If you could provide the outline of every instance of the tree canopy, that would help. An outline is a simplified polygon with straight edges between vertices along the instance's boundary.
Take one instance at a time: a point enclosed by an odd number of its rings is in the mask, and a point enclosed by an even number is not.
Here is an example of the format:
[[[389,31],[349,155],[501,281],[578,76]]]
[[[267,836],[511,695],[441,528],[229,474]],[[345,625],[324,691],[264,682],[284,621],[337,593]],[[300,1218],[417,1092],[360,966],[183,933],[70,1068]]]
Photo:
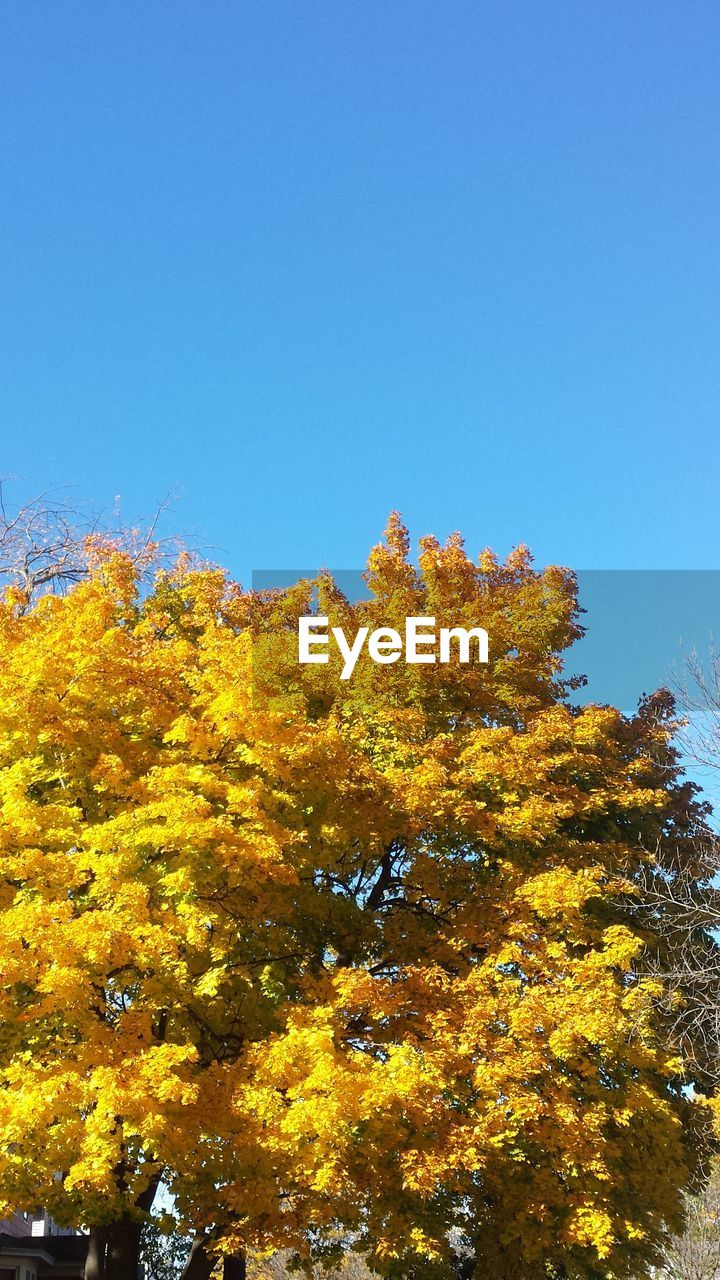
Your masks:
[[[11,585],[0,607],[0,1192],[7,1207],[44,1204],[59,1221],[90,1226],[100,1242],[98,1275],[132,1276],[143,1217],[162,1178],[203,1265],[214,1249],[327,1248],[345,1231],[379,1271],[404,1273],[449,1259],[449,1232],[459,1233],[475,1256],[478,1275],[500,1280],[642,1275],[667,1231],[679,1227],[703,1109],[686,1097],[682,1062],[664,1031],[661,978],[637,970],[654,925],[628,909],[642,868],[664,844],[689,851],[703,819],[672,749],[672,705],[665,695],[647,700],[631,718],[608,706],[577,706],[578,685],[563,674],[563,653],[580,634],[576,581],[566,569],[535,570],[527,551],[470,560],[459,537],[423,540],[417,568],[398,517],[367,562],[368,599],[350,602],[327,573],[283,591],[245,592],[222,572],[180,559],[173,569],[147,567],[104,538],[87,541],[87,573],[64,594],[33,598]],[[441,626],[484,626],[490,637],[490,663],[378,666],[361,656],[350,681],[340,680],[340,658],[321,667],[297,665],[297,618],[316,610],[347,629],[402,625],[407,615],[434,615]]]

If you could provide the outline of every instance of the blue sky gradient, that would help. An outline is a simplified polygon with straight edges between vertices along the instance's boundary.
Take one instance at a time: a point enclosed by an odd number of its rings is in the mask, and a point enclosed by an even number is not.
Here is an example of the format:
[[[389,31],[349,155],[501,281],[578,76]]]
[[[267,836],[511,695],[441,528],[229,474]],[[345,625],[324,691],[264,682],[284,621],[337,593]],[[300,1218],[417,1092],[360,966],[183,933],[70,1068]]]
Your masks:
[[[170,488],[180,495],[169,523],[195,534],[247,582],[254,566],[361,563],[391,507],[400,507],[415,534],[462,529],[472,550],[529,542],[539,559],[588,568],[718,568],[720,524],[716,519],[720,385],[720,7],[712,0],[610,0],[602,5],[510,0],[279,1],[124,0],[119,5],[25,0],[5,7],[0,48],[0,245],[4,302],[0,316],[2,470],[15,473],[18,497],[63,482],[109,509],[118,493],[128,520],[148,512]]]

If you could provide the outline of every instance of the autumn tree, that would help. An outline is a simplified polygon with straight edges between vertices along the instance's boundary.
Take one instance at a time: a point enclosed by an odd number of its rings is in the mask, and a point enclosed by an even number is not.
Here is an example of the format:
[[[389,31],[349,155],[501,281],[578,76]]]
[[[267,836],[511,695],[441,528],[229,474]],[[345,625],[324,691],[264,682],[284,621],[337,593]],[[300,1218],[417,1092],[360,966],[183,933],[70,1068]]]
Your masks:
[[[578,684],[563,676],[562,655],[579,633],[575,579],[566,569],[536,570],[522,548],[502,563],[488,551],[473,563],[456,535],[444,546],[425,538],[416,569],[401,521],[395,516],[367,565],[368,598],[351,604],[329,575],[276,593],[243,592],[220,572],[180,563],[143,586],[132,555],[101,540],[88,544],[88,573],[65,595],[29,600],[17,585],[8,589],[0,616],[0,799],[3,817],[0,898],[0,1187],[9,1206],[44,1202],[58,1220],[91,1226],[93,1276],[134,1280],[141,1227],[161,1178],[193,1243],[187,1276],[208,1276],[216,1255],[284,1248],[322,1257],[348,1232],[375,1271],[409,1275],[450,1266],[453,1232],[474,1259],[475,1275],[499,1280],[643,1275],[669,1229],[679,1228],[702,1108],[687,1100],[683,1065],[662,1018],[662,980],[636,967],[654,925],[630,909],[643,866],[668,840],[690,860],[702,818],[679,775],[669,700],[649,699],[631,719],[610,707],[574,706]],[[433,616],[438,626],[484,626],[491,637],[491,662],[377,665],[364,656],[347,682],[336,655],[324,666],[298,666],[297,619],[315,610],[351,635],[360,626],[404,628],[406,616]]]

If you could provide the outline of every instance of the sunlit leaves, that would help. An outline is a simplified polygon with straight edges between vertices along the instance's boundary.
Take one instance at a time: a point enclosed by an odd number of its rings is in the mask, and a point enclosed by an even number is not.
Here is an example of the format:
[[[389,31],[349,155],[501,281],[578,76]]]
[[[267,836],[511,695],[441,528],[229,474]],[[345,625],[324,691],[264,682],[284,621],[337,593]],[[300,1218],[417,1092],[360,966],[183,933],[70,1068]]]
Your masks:
[[[635,963],[645,940],[625,908],[635,871],[676,825],[695,820],[677,783],[667,707],[628,719],[609,707],[572,707],[561,655],[579,633],[574,578],[564,569],[536,573],[524,548],[502,563],[488,551],[473,563],[458,538],[424,541],[418,568],[409,561],[407,533],[396,516],[369,561],[370,598],[351,604],[326,574],[314,585],[321,609],[346,627],[396,625],[408,614],[432,613],[441,625],[483,625],[490,635],[490,664],[380,667],[361,659],[350,682],[339,680],[339,666],[298,667],[296,620],[312,606],[313,584],[267,594],[243,593],[216,570],[196,570],[184,561],[142,591],[131,559],[96,544],[89,577],[67,594],[21,610],[11,593],[0,608],[0,1018],[0,1187],[9,1206],[43,1203],[62,1221],[100,1222],[125,1210],[161,1168],[187,1227],[219,1226],[232,1244],[304,1246],[309,1233],[348,1227],[384,1269],[447,1254],[449,1228],[463,1232],[490,1276],[532,1280],[568,1258],[576,1277],[640,1273],[654,1242],[677,1215],[690,1160],[678,1063],[656,1020],[657,981],[637,978]]]

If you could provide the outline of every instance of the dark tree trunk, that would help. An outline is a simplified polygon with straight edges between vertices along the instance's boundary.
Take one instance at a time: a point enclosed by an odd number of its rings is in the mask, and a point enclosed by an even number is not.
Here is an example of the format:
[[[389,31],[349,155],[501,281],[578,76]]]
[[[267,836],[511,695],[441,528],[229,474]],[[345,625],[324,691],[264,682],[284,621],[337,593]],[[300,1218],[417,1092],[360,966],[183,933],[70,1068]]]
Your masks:
[[[141,1223],[125,1215],[108,1228],[108,1242],[105,1271],[105,1280],[138,1280],[141,1231]]]
[[[223,1280],[246,1280],[246,1263],[244,1255],[226,1256],[223,1261]]]
[[[149,1213],[154,1203],[162,1178],[162,1171],[158,1171],[151,1179],[147,1187],[139,1196],[136,1202],[136,1206],[144,1212]]]
[[[140,1264],[141,1230],[141,1221],[127,1215],[105,1226],[90,1228],[88,1252],[83,1273],[84,1280],[138,1280]],[[136,1201],[136,1208],[145,1213],[150,1213],[161,1179],[161,1172],[154,1175],[149,1184]]]
[[[106,1251],[107,1243],[105,1227],[94,1227],[90,1229],[88,1251],[84,1271],[84,1280],[106,1280]]]

